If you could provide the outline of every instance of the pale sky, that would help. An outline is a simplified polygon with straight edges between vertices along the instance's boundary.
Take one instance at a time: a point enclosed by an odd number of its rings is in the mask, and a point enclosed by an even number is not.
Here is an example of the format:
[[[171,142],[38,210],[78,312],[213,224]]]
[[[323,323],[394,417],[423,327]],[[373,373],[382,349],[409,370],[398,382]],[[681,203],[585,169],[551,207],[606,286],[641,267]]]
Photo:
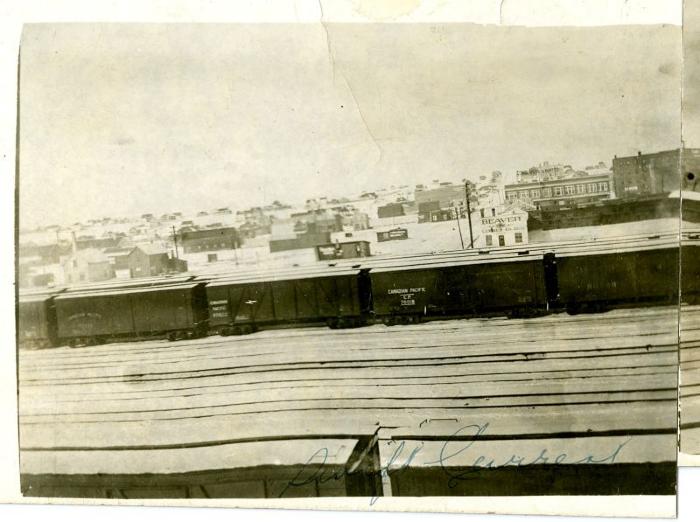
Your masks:
[[[602,161],[609,165],[613,156],[676,148],[680,137],[680,27],[518,28],[469,25],[354,24],[236,25],[73,25],[26,25],[21,44],[20,121],[20,225],[68,223],[95,217],[198,210],[229,206],[235,210],[279,200],[292,203],[320,195],[350,195],[395,184],[414,184],[434,179],[457,180],[501,170],[508,176],[543,161],[568,163],[580,168]]]
[[[686,147],[700,147],[700,1],[685,2],[684,15],[683,38],[684,60],[683,83],[683,137]]]

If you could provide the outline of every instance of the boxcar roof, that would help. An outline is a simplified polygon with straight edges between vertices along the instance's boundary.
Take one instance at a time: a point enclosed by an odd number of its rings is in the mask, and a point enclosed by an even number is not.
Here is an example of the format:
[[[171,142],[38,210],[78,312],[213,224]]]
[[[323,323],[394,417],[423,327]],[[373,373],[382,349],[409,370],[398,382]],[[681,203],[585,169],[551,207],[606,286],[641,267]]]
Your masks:
[[[45,294],[39,294],[25,295],[19,294],[19,303],[23,303],[42,302],[53,297],[53,294],[43,293]]]
[[[268,282],[315,278],[357,275],[360,270],[356,268],[349,268],[311,267],[305,270],[301,269],[263,272],[250,272],[215,280],[208,283],[207,287],[224,286],[235,284],[262,282]]]
[[[19,302],[25,303],[26,302],[31,302],[42,301],[50,298],[65,291],[65,288],[61,287],[59,288],[51,289],[47,288],[24,290],[20,290],[18,297]]]
[[[668,239],[649,238],[620,245],[607,244],[571,245],[545,249],[539,248],[528,248],[532,245],[525,245],[517,251],[479,250],[471,255],[443,256],[389,259],[371,261],[363,263],[360,267],[371,269],[371,273],[378,273],[402,269],[406,270],[484,264],[541,260],[543,253],[552,252],[558,257],[565,257],[622,253],[678,248],[677,235],[675,241]]]
[[[122,288],[109,288],[96,290],[96,289],[80,292],[77,291],[59,295],[55,298],[61,300],[82,298],[89,297],[97,297],[144,293],[149,292],[183,290],[189,290],[203,283],[195,282],[169,285],[163,285],[148,287]]]
[[[398,260],[423,259],[438,259],[461,258],[484,255],[486,253],[492,255],[503,255],[520,251],[527,250],[531,253],[555,252],[566,248],[598,246],[598,247],[611,246],[619,247],[628,244],[636,243],[640,244],[647,243],[651,239],[678,241],[678,233],[663,233],[657,234],[649,233],[649,234],[630,236],[593,239],[589,240],[583,239],[556,242],[526,243],[504,247],[495,246],[469,249],[444,251],[431,253],[427,252],[402,255],[383,255],[367,258],[348,260],[341,260],[337,262],[338,266],[347,266],[361,262],[364,269],[382,263],[392,263]],[[700,233],[699,230],[693,233]]]
[[[67,292],[83,292],[92,290],[111,289],[138,287],[146,287],[160,285],[168,285],[175,284],[192,280],[194,276],[189,275],[185,276],[180,276],[166,277],[162,276],[156,277],[139,278],[124,280],[117,280],[113,279],[105,281],[83,284],[74,286],[67,288]]]
[[[445,268],[461,266],[519,262],[536,261],[541,259],[541,255],[533,254],[524,249],[522,254],[510,253],[506,255],[492,256],[467,257],[450,259],[430,259],[396,260],[392,263],[383,264],[371,267],[370,274],[376,273],[389,272],[400,270],[414,270],[436,268]],[[363,268],[370,268],[369,265]]]

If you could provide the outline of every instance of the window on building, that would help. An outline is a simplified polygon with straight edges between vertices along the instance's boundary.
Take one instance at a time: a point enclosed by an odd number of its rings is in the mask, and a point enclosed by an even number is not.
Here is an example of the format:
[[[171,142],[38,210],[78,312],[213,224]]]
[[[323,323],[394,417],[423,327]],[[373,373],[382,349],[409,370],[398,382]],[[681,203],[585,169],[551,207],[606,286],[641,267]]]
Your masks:
[[[492,246],[493,244],[493,240],[492,235],[485,235],[485,242],[486,246]]]
[[[573,185],[567,185],[565,188],[566,194],[569,195],[573,195],[575,192],[575,186]]]
[[[84,273],[80,273],[79,275],[79,279],[80,281],[84,281],[85,279],[85,275]]]
[[[552,193],[551,188],[546,188],[542,189],[542,196],[546,198],[548,198],[552,196]]]
[[[515,235],[515,242],[517,243],[521,243],[523,242],[523,238],[522,233],[518,232],[516,232]]]
[[[500,235],[498,236],[499,246],[505,246],[505,237],[503,235]]]
[[[77,260],[73,259],[75,260],[72,260],[72,266],[75,268],[77,268],[78,264]]]
[[[491,211],[491,215],[492,217],[496,215],[496,211],[495,208],[492,208]]]
[[[603,192],[607,191],[607,183],[605,182],[602,182],[598,183],[598,190],[599,192]]]
[[[534,199],[536,198],[540,198],[540,190],[538,189],[534,189],[529,193],[531,193],[531,197]]]
[[[576,187],[576,193],[579,194],[583,194],[586,192],[585,187],[585,185],[581,184],[577,184]]]
[[[484,209],[480,209],[480,217],[483,218],[485,217],[485,213]]]
[[[554,188],[554,194],[555,196],[559,196],[563,195],[562,192],[562,188],[561,186],[557,186],[555,187]]]
[[[595,193],[596,191],[596,184],[594,183],[590,183],[592,184],[588,184],[588,193]]]
[[[207,255],[207,261],[210,262],[216,262],[218,259],[218,255],[215,253],[211,253]]]

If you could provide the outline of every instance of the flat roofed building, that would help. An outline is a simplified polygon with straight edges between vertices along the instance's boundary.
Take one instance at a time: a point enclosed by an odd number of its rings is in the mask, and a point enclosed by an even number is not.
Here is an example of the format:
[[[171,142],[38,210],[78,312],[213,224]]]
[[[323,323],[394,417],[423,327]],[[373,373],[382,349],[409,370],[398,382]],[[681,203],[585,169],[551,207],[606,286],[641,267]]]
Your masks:
[[[635,156],[619,157],[614,158],[612,167],[614,178],[615,190],[617,197],[622,198],[668,193],[681,189],[688,190],[700,190],[700,185],[697,184],[697,177],[700,170],[700,149],[694,149],[684,148],[681,155],[681,149],[677,149],[644,154],[640,150]],[[689,183],[687,176],[688,172],[694,173]]]
[[[525,208],[542,208],[569,207],[593,203],[612,198],[612,180],[610,174],[597,174],[595,175],[583,175],[566,178],[535,182],[510,184],[505,186],[506,202],[510,204],[517,204]]]
[[[223,228],[203,229],[199,230],[187,229],[181,229],[179,235],[179,239],[182,245],[184,253],[224,250],[237,248],[241,245],[236,227],[225,227]]]

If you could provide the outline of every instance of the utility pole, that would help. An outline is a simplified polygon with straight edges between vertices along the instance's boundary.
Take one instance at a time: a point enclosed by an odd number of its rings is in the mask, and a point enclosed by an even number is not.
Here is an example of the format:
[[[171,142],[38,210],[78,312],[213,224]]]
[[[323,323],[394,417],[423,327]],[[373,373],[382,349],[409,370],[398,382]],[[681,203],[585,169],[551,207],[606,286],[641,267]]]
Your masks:
[[[172,227],[172,235],[174,243],[175,249],[175,257],[179,259],[179,254],[177,242],[177,236],[174,224]]]
[[[467,213],[469,228],[470,248],[473,248],[473,234],[471,217],[470,198],[470,193],[469,182],[465,180],[465,193],[466,199]]]
[[[462,249],[464,249],[464,243],[462,234],[461,229],[461,227],[459,219],[459,207],[453,207],[455,211],[455,215],[457,223],[459,234],[461,246]]]

